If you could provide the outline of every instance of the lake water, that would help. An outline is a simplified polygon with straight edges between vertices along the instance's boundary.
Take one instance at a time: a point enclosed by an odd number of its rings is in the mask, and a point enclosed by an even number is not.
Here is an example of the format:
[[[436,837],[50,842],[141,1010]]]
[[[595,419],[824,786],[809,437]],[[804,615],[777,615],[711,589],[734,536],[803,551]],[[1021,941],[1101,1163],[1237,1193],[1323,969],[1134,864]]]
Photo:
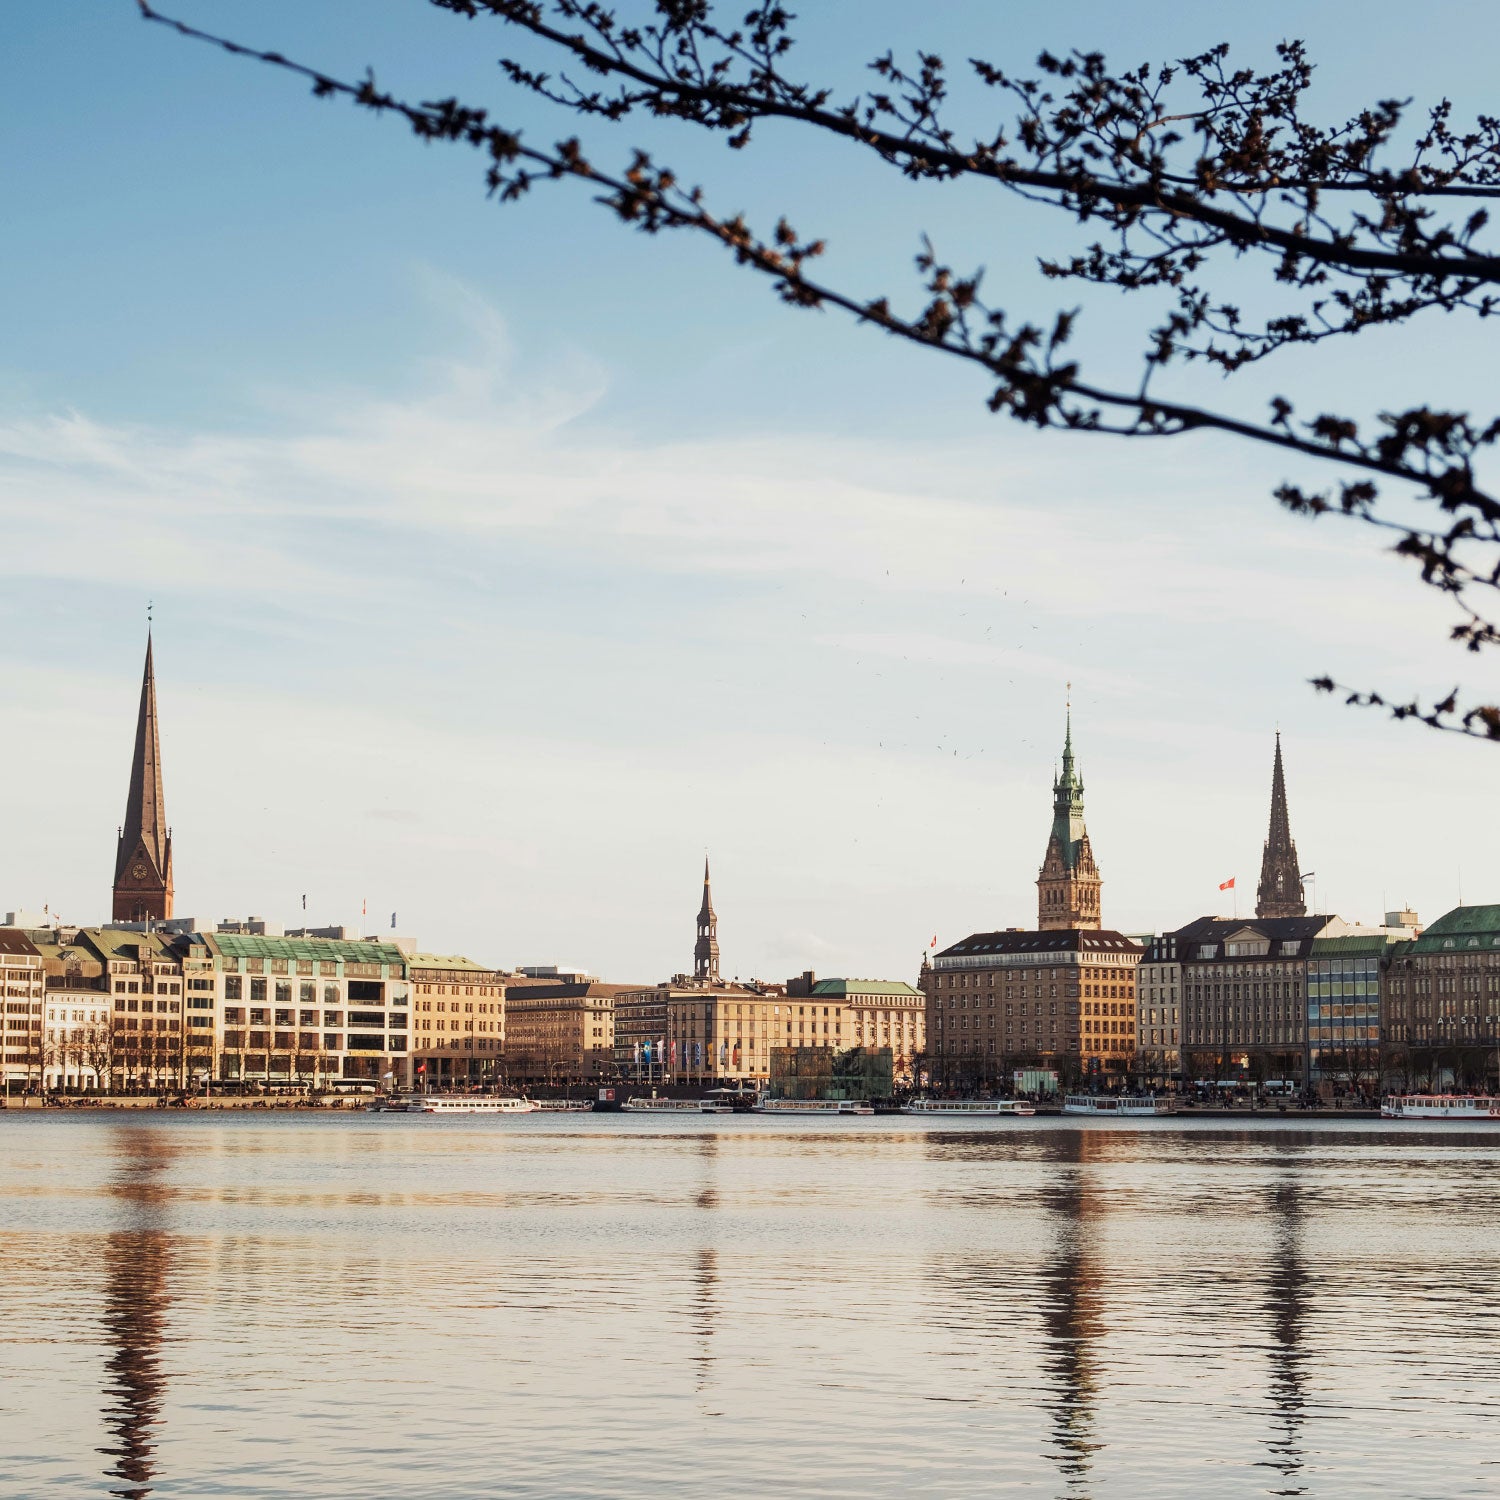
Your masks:
[[[1331,1123],[1294,1129],[1151,1120],[1136,1124],[624,1117],[0,1117],[0,1496],[411,1497],[995,1496],[1443,1496],[1500,1493],[1500,1135]]]

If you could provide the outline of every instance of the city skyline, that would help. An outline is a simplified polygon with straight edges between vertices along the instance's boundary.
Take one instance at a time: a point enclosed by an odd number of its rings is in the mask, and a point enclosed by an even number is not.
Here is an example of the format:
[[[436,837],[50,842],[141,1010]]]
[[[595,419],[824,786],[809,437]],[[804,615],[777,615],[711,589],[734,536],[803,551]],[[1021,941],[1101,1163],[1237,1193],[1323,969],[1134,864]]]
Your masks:
[[[1444,640],[1451,615],[1370,539],[1282,514],[1269,498],[1286,465],[1206,438],[1163,448],[1028,432],[993,420],[971,383],[863,331],[781,308],[700,246],[631,237],[578,198],[541,194],[516,217],[487,204],[470,169],[141,24],[125,4],[83,30],[42,9],[21,18],[29,66],[2,103],[33,144],[13,177],[28,232],[1,247],[14,296],[0,371],[0,514],[23,568],[0,606],[13,656],[0,696],[12,733],[6,900],[89,916],[109,873],[96,830],[115,827],[146,599],[155,598],[181,911],[267,917],[357,923],[362,900],[443,948],[479,932],[495,961],[561,960],[644,979],[680,958],[684,875],[714,851],[726,974],[872,970],[906,978],[928,937],[1029,922],[1069,679],[1111,923],[1129,931],[1178,925],[1253,889],[1263,840],[1266,748],[1282,727],[1299,844],[1323,907],[1368,922],[1392,904],[1434,913],[1500,890],[1494,751],[1343,707],[1305,685],[1316,674],[1399,692],[1453,684],[1477,664]],[[1480,56],[1438,59],[1419,44],[1444,8],[1359,29],[1352,6],[1277,6],[1183,20],[1096,5],[1006,18],[959,3],[921,18],[881,5],[861,12],[882,40],[1028,56],[1079,38],[1133,58],[1228,40],[1250,62],[1297,33],[1317,60],[1320,109],[1447,92],[1460,115],[1487,106]],[[918,241],[872,235],[860,200],[819,191],[833,157],[797,155],[769,132],[732,162],[749,208],[794,207],[854,275],[900,286]],[[1450,398],[1487,369],[1483,330],[1455,328],[1433,346],[1415,326],[1320,354],[1321,383],[1367,403]],[[362,6],[360,45],[394,85],[439,78],[487,97],[494,63],[396,3]],[[920,227],[1040,299],[1033,246],[936,202]],[[334,63],[349,50],[339,18],[270,0],[256,14],[267,38]],[[806,48],[848,66],[835,17],[807,17]],[[182,131],[182,113],[213,101],[215,132]],[[719,170],[722,159],[687,141],[681,163]]]
[[[165,816],[160,721],[154,665],[154,629],[148,620],[144,667],[134,728],[126,816],[117,831],[113,907],[113,919],[172,916],[172,842],[169,821]],[[1074,755],[1070,683],[1062,749],[1052,786],[1053,826],[1040,866],[1040,925],[1098,926],[1098,874],[1093,874],[1093,904],[1082,920],[1049,923],[1049,907],[1058,901],[1045,893],[1073,856],[1057,854],[1060,837],[1065,851],[1071,839],[1081,847],[1088,871],[1093,871],[1088,835],[1084,828],[1083,781]],[[1286,876],[1289,904],[1273,905],[1267,916],[1302,910],[1302,891],[1295,846],[1290,833],[1281,733],[1275,733],[1269,804],[1269,836],[1263,847],[1258,903],[1265,898],[1273,870]],[[283,912],[230,910],[212,912],[185,909],[175,915],[194,917],[207,928],[220,919],[261,916],[276,926],[346,926],[378,938],[386,924],[381,913],[384,902],[378,900],[362,894],[358,918],[346,920],[318,916],[316,903],[308,906],[309,892],[297,896],[292,918]],[[705,856],[701,905],[698,913],[693,968],[702,977],[718,978],[717,914],[711,901],[709,860]],[[505,968],[560,959],[565,965],[579,958],[523,952],[490,958]],[[1384,903],[1378,913],[1343,913],[1351,920],[1375,926],[1388,909],[1409,904],[1404,900]],[[775,979],[775,972],[748,970],[734,977]],[[606,973],[606,966],[584,961],[579,966],[593,973]],[[1169,923],[1150,928],[1130,928],[1136,932],[1167,931],[1177,924]],[[682,972],[686,965],[674,967],[669,959],[656,973]],[[1029,917],[998,924],[1009,927],[1030,927]],[[10,905],[34,911],[38,903],[13,899]],[[1235,874],[1231,906],[1237,913],[1239,875]],[[390,926],[395,929],[400,908],[392,908]],[[1205,907],[1197,916],[1225,915]],[[94,917],[66,918],[86,926]],[[165,860],[165,877],[154,871]],[[587,928],[587,914],[575,913]],[[138,862],[133,870],[127,868],[132,857]],[[1064,896],[1061,905],[1069,905],[1073,898]],[[1064,859],[1054,874],[1054,860]]]

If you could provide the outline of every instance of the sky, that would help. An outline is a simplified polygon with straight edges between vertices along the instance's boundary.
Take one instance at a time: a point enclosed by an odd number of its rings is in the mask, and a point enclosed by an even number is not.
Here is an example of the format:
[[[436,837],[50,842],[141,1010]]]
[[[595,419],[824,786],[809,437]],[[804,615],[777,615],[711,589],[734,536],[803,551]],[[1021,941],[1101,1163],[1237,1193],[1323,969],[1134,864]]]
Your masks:
[[[1253,906],[1277,727],[1283,735],[1293,830],[1320,909],[1365,922],[1408,902],[1430,920],[1460,901],[1500,900],[1495,749],[1350,710],[1307,687],[1315,674],[1400,694],[1466,685],[1493,699],[1493,667],[1447,645],[1448,612],[1370,537],[1284,515],[1268,496],[1278,482],[1332,477],[1209,436],[1162,446],[1025,431],[988,415],[973,375],[822,314],[791,311],[707,244],[630,234],[577,191],[554,187],[511,209],[485,201],[478,164],[138,20],[128,0],[90,0],[11,16],[0,71],[8,231],[0,240],[0,515],[7,537],[4,806],[0,906],[104,919],[151,600],[179,914],[303,921],[397,931],[501,965],[564,962],[619,981],[650,982],[690,966],[702,858],[712,856],[725,973],[776,979],[801,971],[910,980],[930,939],[1032,922],[1068,689],[1107,924],[1140,933]],[[1100,47],[1122,62],[1170,59],[1224,40],[1257,65],[1287,36],[1307,40],[1330,117],[1391,95],[1488,109],[1499,20],[1484,4],[1345,4],[1012,6],[825,1],[804,6],[803,66],[855,88],[884,47],[986,57],[1022,73],[1040,48]],[[727,204],[829,239],[826,272],[862,291],[910,295],[921,232],[1026,315],[1058,306],[1033,264],[1063,231],[1011,200],[905,184],[848,153],[766,129],[746,152],[643,123],[589,137],[601,160],[647,143]],[[459,92],[548,141],[574,124],[505,89],[494,60],[519,42],[410,0],[261,0],[253,7],[175,0],[180,17],[424,98]],[[1222,398],[1258,412],[1272,389],[1364,413],[1419,399],[1470,404],[1495,371],[1481,328],[1431,322],[1298,359]],[[1087,307],[1081,346],[1103,371],[1128,368],[1139,314],[1105,300]]]

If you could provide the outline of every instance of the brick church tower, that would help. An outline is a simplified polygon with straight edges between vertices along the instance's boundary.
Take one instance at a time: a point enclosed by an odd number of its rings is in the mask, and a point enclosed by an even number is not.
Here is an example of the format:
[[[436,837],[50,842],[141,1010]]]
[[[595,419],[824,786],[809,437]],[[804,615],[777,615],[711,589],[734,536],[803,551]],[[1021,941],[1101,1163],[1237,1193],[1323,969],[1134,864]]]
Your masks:
[[[1306,915],[1305,896],[1295,843],[1291,839],[1279,731],[1276,736],[1271,806],[1268,836],[1264,846],[1262,870],[1257,895],[1256,915],[1261,918],[1300,917]]]
[[[1083,784],[1076,771],[1071,740],[1071,711],[1069,705],[1061,774],[1054,780],[1053,825],[1038,879],[1038,929],[1045,930],[1101,929],[1101,878],[1094,859],[1084,821]]]
[[[149,632],[125,821],[119,831],[111,920],[137,922],[171,918],[173,910],[172,838],[165,817],[152,642]]]

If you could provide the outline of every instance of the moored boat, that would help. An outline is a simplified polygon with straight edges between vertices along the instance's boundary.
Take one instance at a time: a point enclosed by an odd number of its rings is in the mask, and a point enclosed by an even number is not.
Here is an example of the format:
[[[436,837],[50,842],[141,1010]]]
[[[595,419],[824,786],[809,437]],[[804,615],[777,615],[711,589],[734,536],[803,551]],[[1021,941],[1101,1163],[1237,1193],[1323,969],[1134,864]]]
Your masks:
[[[687,1099],[636,1096],[628,1099],[623,1107],[627,1112],[698,1113],[700,1109],[700,1101],[695,1099]]]
[[[875,1112],[873,1105],[865,1101],[847,1100],[812,1100],[766,1099],[754,1106],[755,1112],[770,1115],[862,1116],[872,1116]]]
[[[1382,1102],[1380,1113],[1385,1118],[1500,1124],[1500,1097],[1484,1095],[1453,1095],[1408,1094],[1387,1096]]]
[[[1063,1107],[1063,1114],[1104,1116],[1111,1118],[1160,1116],[1175,1113],[1175,1104],[1172,1100],[1150,1095],[1099,1094],[1065,1095]]]
[[[511,1115],[535,1112],[539,1106],[535,1101],[524,1098],[500,1098],[476,1095],[419,1095],[406,1102],[406,1112],[425,1114],[460,1114]]]
[[[1031,1117],[1036,1114],[1035,1106],[1025,1100],[1005,1099],[913,1099],[904,1108],[905,1113],[918,1115],[939,1114],[943,1115]]]

